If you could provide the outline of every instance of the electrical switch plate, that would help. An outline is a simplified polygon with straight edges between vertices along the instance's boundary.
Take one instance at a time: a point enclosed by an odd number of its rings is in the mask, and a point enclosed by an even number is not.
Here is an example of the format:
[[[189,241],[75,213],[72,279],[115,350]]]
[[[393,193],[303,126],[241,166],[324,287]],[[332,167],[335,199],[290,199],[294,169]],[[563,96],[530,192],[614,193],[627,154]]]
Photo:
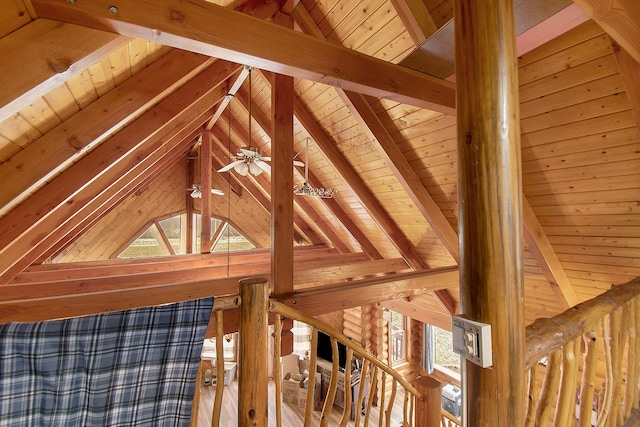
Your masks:
[[[482,367],[492,367],[491,326],[487,324],[465,318],[461,316],[452,316],[452,331],[453,351],[460,355]]]

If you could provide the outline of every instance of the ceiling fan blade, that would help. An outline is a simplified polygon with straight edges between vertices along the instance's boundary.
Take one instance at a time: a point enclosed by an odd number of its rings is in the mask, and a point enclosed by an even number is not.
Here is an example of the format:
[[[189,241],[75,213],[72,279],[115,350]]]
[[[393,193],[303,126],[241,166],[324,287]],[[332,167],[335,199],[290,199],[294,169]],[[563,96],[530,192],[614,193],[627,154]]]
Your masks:
[[[222,190],[216,189],[211,189],[211,193],[215,195],[223,196],[225,194]]]
[[[225,166],[217,171],[218,172],[226,172],[230,170],[236,165],[244,162],[244,160],[237,160],[233,162],[226,166]]]
[[[294,160],[293,165],[296,166],[303,167],[306,165],[303,162]]]
[[[271,170],[271,168],[269,164],[261,160],[256,160],[253,162],[263,170],[270,174]]]
[[[271,161],[271,157],[267,156],[262,156],[261,155],[260,160],[267,161]]]

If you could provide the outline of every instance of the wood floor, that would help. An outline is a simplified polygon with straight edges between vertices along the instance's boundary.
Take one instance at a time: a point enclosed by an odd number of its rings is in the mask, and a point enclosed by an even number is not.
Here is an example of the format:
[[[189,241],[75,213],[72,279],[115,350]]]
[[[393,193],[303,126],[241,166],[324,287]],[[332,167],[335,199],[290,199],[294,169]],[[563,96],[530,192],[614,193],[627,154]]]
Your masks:
[[[225,387],[220,426],[225,427],[237,426],[237,415],[238,383],[236,379],[229,385]],[[211,417],[216,386],[201,386],[200,408],[198,415],[198,427],[211,427]],[[304,415],[304,410],[293,405],[282,403],[282,427],[298,427],[303,425]],[[403,395],[400,390],[395,400],[390,427],[402,427],[402,409]],[[269,398],[268,407],[269,419],[268,426],[276,427],[275,416],[275,384],[270,378],[269,383]],[[342,415],[342,409],[335,407],[331,417],[330,426],[338,426]],[[369,420],[369,426],[378,426],[379,409],[374,407]],[[321,411],[314,411],[314,420],[311,425],[318,426],[320,419]],[[354,426],[354,422],[350,421],[348,426]],[[362,417],[359,424],[363,425]]]

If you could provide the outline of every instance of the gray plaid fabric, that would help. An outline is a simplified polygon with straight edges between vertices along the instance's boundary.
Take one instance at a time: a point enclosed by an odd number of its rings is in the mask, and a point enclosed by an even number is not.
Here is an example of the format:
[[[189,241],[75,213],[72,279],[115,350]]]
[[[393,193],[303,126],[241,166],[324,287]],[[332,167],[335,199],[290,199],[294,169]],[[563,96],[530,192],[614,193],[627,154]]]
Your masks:
[[[92,426],[188,426],[201,349],[212,308],[213,298],[64,320],[32,323],[13,323],[0,326],[0,426]]]

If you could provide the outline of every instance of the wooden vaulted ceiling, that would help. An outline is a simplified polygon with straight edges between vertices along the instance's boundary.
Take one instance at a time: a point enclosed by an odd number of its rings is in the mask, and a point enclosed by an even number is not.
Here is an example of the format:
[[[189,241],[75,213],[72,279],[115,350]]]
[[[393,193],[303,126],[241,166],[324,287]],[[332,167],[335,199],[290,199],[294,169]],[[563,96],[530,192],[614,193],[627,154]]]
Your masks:
[[[177,3],[167,0],[131,5],[117,1],[15,0],[0,15],[3,85],[0,96],[0,277],[7,290],[1,310],[9,320],[14,312],[43,308],[36,299],[59,301],[84,289],[89,278],[97,293],[118,292],[131,277],[170,296],[169,287],[214,277],[220,293],[229,292],[235,282],[226,277],[269,271],[267,253],[254,252],[254,258],[188,257],[181,263],[106,263],[155,219],[184,212],[189,199],[185,188],[211,173],[213,187],[225,189],[226,197],[212,197],[206,207],[197,200],[194,208],[228,220],[260,248],[270,247],[271,176],[248,177],[215,173],[249,139],[268,156],[279,142],[272,142],[272,95],[276,73],[294,76],[294,152],[309,164],[309,181],[313,186],[337,189],[336,199],[294,198],[295,241],[301,247],[295,251],[295,289],[326,284],[332,292],[299,294],[296,301],[313,312],[378,301],[421,320],[447,326],[446,314],[458,310],[456,268],[458,263],[457,170],[452,0],[321,1]],[[595,0],[515,0],[519,55],[525,242],[525,297],[527,321],[557,313],[640,274],[640,135],[638,128],[640,89],[635,77],[640,70],[639,10],[630,0],[604,11]],[[134,287],[127,298],[144,296],[149,303],[166,302]],[[210,283],[193,287],[193,294],[210,293]],[[297,167],[293,180],[302,184],[305,172]],[[211,153],[202,153],[203,128]],[[360,288],[360,299],[336,304],[342,298],[351,299]],[[245,65],[253,67],[250,90]],[[101,310],[99,301],[86,309]],[[249,135],[249,107],[253,121]]]

